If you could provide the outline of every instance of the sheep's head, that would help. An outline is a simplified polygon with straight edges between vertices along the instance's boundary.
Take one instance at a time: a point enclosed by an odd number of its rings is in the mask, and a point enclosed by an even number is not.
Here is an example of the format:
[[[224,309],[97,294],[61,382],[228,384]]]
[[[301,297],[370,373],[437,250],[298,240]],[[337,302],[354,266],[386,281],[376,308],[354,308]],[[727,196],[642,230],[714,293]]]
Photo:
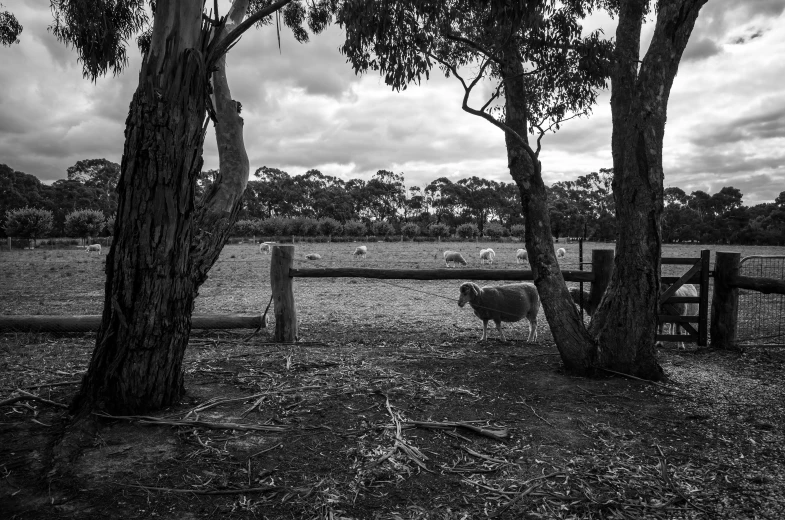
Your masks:
[[[582,297],[583,308],[586,313],[590,316],[592,316],[594,310],[590,304],[590,294],[584,290],[582,296],[580,290],[575,287],[569,288],[569,292],[575,304],[581,306],[581,299]]]
[[[479,295],[480,289],[478,285],[471,282],[467,282],[462,284],[460,288],[460,296],[458,302],[459,307],[464,307],[466,303],[470,303]]]

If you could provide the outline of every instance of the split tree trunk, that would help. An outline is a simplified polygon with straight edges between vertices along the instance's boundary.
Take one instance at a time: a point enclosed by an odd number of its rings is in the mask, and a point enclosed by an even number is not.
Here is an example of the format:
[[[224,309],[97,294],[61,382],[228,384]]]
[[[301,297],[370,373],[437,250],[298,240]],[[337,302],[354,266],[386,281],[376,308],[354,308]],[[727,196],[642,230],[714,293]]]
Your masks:
[[[659,2],[654,36],[644,59],[639,63],[640,35],[648,0],[632,0],[621,3],[612,76],[612,93],[611,102],[613,126],[612,149],[614,170],[613,189],[618,227],[614,272],[609,286],[589,329],[601,347],[598,353],[598,366],[657,381],[664,374],[656,359],[655,338],[659,305],[661,242],[661,219],[663,207],[663,180],[662,151],[668,99],[682,53],[687,43],[699,11],[706,0],[663,0]]]
[[[184,391],[182,363],[189,336],[195,296],[222,248],[238,212],[249,169],[242,138],[242,123],[236,103],[231,100],[225,76],[225,62],[221,60],[214,78],[214,103],[221,175],[204,196],[197,212],[194,206],[195,182],[201,170],[207,101],[208,72],[205,68],[205,50],[211,31],[202,25],[202,3],[158,0],[150,50],[143,63],[138,88],[134,96],[126,124],[126,138],[118,188],[119,202],[114,239],[107,261],[107,275],[104,310],[93,356],[79,393],[71,406],[72,411],[83,415],[95,407],[113,413],[138,413],[176,403]],[[230,10],[229,21],[236,23],[244,17],[247,1],[240,1]]]
[[[158,408],[177,401],[183,390],[181,363],[188,339],[192,309],[196,291],[190,272],[190,252],[194,203],[194,178],[200,172],[207,87],[207,75],[203,68],[201,41],[202,7],[200,3],[164,1],[157,4],[151,48],[143,63],[138,87],[132,101],[126,124],[126,137],[118,187],[119,201],[113,244],[106,261],[107,276],[103,316],[91,362],[72,410],[78,412],[97,407],[113,413],[133,413]]]
[[[517,135],[505,132],[509,171],[520,191],[525,223],[525,243],[537,288],[545,315],[565,368],[572,373],[586,375],[591,374],[595,348],[594,344],[585,327],[568,291],[554,251],[553,240],[547,204],[547,194],[541,172],[541,164],[527,143],[528,127],[523,68],[513,46],[506,46],[504,60],[506,123]]]

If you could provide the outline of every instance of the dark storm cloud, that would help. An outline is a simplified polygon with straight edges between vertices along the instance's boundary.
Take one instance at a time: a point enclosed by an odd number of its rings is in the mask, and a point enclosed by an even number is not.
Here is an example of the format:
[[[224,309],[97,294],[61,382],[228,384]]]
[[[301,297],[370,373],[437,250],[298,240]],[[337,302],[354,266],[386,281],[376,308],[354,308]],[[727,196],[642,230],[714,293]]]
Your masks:
[[[462,88],[454,78],[445,79],[439,70],[432,71],[430,80],[400,93],[393,92],[376,73],[358,77],[338,50],[344,38],[339,28],[331,27],[305,44],[296,43],[287,28],[282,30],[280,52],[274,27],[250,30],[228,54],[228,75],[233,98],[243,103],[244,136],[253,171],[263,165],[282,168],[295,175],[315,167],[329,175],[368,178],[381,168],[405,174],[407,184],[423,185],[441,176],[453,179],[474,175],[509,182],[503,132],[486,121],[461,111]],[[781,151],[785,102],[772,102],[772,93],[781,92],[785,49],[782,13],[785,1],[746,2],[713,0],[703,9],[685,54],[671,96],[665,147],[666,183],[709,192],[730,184],[743,190],[746,202],[767,196],[785,176]],[[45,3],[20,6],[18,15],[25,28],[21,45],[1,49],[0,88],[0,162],[47,180],[64,178],[66,169],[81,159],[103,157],[119,163],[122,151],[125,117],[137,83],[140,60],[134,42],[129,43],[130,64],[122,76],[99,78],[96,84],[82,78],[76,54],[45,31],[52,17]],[[612,165],[610,153],[611,125],[607,91],[589,118],[566,122],[558,133],[544,137],[541,157],[546,183],[568,180]],[[218,167],[214,136],[210,132],[205,143],[205,168]],[[497,85],[484,81],[471,99],[471,106],[481,106]],[[615,33],[615,21],[600,15],[596,21],[608,37]],[[654,26],[646,24],[644,38]],[[222,13],[229,3],[221,0]],[[745,44],[732,45],[740,37]]]
[[[748,1],[728,0],[712,0],[702,8],[692,37],[702,37],[706,34],[717,37],[722,37],[731,29],[745,23],[760,23],[776,19],[785,11],[785,0],[762,0]]]
[[[766,105],[780,104],[778,108],[771,108],[754,114],[742,116],[718,126],[714,126],[711,130],[695,137],[691,140],[696,146],[708,147],[737,142],[743,142],[748,143],[755,140],[775,139],[785,137],[785,99],[778,101],[773,100]]]

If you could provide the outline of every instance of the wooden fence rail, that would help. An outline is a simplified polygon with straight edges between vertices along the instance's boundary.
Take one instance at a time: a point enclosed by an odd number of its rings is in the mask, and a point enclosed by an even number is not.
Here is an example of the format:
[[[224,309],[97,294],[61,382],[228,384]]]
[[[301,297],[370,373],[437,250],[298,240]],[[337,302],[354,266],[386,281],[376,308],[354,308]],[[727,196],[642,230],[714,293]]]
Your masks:
[[[530,270],[442,268],[443,269],[390,269],[345,267],[341,268],[318,268],[296,269],[291,267],[295,252],[294,245],[275,245],[272,249],[272,256],[270,276],[272,282],[273,298],[276,321],[274,342],[294,342],[297,337],[297,322],[295,309],[292,278],[308,278],[341,277],[385,279],[434,280],[476,280],[517,281],[534,280],[534,273]],[[610,280],[613,267],[614,250],[610,249],[592,250],[592,271],[562,270],[565,281],[576,282],[591,282],[590,301],[596,307]]]
[[[0,332],[98,332],[102,315],[75,315],[71,316],[59,315],[5,315],[0,317]],[[262,324],[261,315],[193,315],[192,320],[192,329],[222,329],[259,328]]]

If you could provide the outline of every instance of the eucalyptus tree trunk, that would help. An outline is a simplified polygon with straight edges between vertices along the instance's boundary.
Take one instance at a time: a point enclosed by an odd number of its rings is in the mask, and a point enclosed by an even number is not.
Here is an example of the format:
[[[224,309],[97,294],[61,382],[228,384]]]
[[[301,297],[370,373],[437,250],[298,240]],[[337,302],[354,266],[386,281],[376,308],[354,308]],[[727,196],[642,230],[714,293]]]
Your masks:
[[[661,220],[663,208],[663,179],[662,152],[668,99],[681,57],[699,12],[707,0],[661,0],[658,4],[657,21],[653,38],[643,61],[639,61],[641,26],[648,0],[632,0],[621,3],[612,76],[612,149],[614,172],[613,189],[618,227],[614,270],[610,284],[590,326],[590,331],[601,346],[597,365],[647,379],[657,380],[663,376],[656,358],[655,341],[660,288]]]
[[[126,123],[126,137],[118,190],[119,197],[114,239],[106,264],[107,275],[103,316],[91,362],[71,410],[83,415],[95,407],[113,413],[138,413],[176,403],[184,391],[182,363],[190,332],[192,312],[197,291],[222,248],[238,212],[249,169],[242,140],[242,119],[229,95],[224,60],[219,61],[213,84],[216,128],[221,166],[219,178],[204,196],[198,209],[194,205],[195,182],[202,166],[209,74],[205,67],[207,44],[213,31],[202,20],[202,2],[157,1],[151,47],[144,60]],[[245,16],[245,0],[235,4],[228,20],[235,22]]]
[[[565,367],[569,372],[586,376],[591,373],[595,347],[569,294],[555,254],[547,203],[547,194],[541,171],[541,162],[528,144],[528,125],[523,68],[514,46],[506,46],[504,61],[506,124],[517,136],[506,130],[505,135],[509,170],[520,191],[525,225],[525,243],[537,288],[546,318]]]

